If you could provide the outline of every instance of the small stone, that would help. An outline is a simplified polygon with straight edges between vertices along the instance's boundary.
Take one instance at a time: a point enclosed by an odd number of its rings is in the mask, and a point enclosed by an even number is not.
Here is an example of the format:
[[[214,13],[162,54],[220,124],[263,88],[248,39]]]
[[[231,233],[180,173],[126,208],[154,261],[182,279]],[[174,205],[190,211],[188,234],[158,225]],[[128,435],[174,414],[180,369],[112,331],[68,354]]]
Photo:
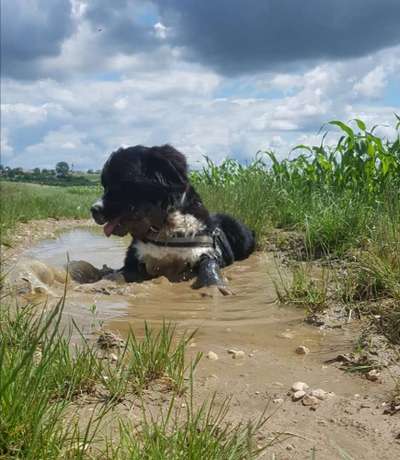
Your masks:
[[[305,355],[310,353],[310,349],[304,346],[298,346],[295,350],[296,353],[300,355]]]
[[[306,395],[302,398],[302,404],[305,406],[316,406],[319,404],[319,400],[314,396]]]
[[[238,351],[234,354],[233,354],[232,358],[235,359],[241,359],[245,357],[245,352],[240,350]]]
[[[297,401],[303,398],[306,394],[306,392],[302,390],[298,390],[292,395],[292,399],[293,401]]]
[[[209,351],[207,355],[207,358],[213,361],[219,360],[218,359],[218,355],[214,352],[213,351]]]
[[[286,450],[291,451],[295,450],[294,449],[294,446],[290,444],[288,446],[287,444]]]
[[[315,397],[320,400],[324,400],[328,398],[328,393],[322,389],[315,389],[310,392],[310,395]]]
[[[260,391],[255,391],[255,395],[259,395],[260,393]]]
[[[380,380],[380,374],[377,369],[372,369],[366,374],[366,378],[371,381],[375,382]]]
[[[231,354],[233,359],[241,359],[245,357],[245,352],[240,350],[230,349],[227,350],[228,354]]]
[[[299,381],[294,383],[293,382],[292,388],[291,386],[292,391],[296,392],[297,391],[304,391],[308,389],[310,387],[304,382]]]
[[[101,349],[122,348],[125,346],[125,341],[120,337],[112,332],[108,331],[102,331],[99,336],[97,340],[97,344]]]
[[[273,398],[273,403],[276,404],[281,404],[285,401],[284,400],[283,398],[275,398],[274,400]]]
[[[284,332],[280,334],[279,333],[278,337],[288,339],[292,339],[294,338],[294,334],[289,332]]]

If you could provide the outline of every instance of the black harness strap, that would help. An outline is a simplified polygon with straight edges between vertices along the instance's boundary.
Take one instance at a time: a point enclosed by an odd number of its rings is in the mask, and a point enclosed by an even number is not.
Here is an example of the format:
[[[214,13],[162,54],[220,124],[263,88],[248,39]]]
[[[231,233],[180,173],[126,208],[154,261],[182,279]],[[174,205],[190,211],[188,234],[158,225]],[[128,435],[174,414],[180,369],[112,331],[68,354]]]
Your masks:
[[[219,235],[219,233],[216,229],[211,236],[209,233],[204,232],[200,232],[193,236],[186,236],[182,234],[178,234],[170,237],[160,236],[159,234],[155,233],[149,235],[143,239],[143,242],[150,243],[155,245],[164,247],[185,248],[203,247],[204,248],[216,248],[216,240]]]
[[[154,240],[146,238],[142,240],[143,242],[165,247],[185,248],[202,247],[210,247],[210,248],[214,247],[212,239],[210,237],[210,241],[191,241],[189,238],[185,239],[187,241],[173,241],[176,239],[172,238],[169,240]]]

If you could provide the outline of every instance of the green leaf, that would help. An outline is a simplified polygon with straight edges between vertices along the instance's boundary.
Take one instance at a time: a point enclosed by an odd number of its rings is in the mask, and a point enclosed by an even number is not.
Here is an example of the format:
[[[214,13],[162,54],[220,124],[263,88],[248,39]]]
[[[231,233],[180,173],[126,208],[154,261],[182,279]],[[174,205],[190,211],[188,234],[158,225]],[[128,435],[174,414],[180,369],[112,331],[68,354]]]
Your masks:
[[[365,132],[366,131],[366,127],[365,123],[361,120],[356,118],[357,119],[353,119],[357,122],[356,123],[360,130]]]
[[[349,137],[354,138],[354,133],[352,129],[349,126],[342,122],[337,120],[332,120],[334,121],[330,121],[329,124],[337,126],[345,132]]]

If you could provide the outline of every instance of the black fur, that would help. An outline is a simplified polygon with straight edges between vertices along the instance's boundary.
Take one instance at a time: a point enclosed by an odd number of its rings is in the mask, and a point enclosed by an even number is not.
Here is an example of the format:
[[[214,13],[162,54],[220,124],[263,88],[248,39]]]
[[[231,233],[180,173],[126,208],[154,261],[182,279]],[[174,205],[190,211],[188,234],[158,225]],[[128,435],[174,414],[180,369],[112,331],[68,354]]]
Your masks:
[[[126,256],[122,272],[128,282],[139,282],[156,276],[149,273],[143,260],[141,260],[136,245],[138,241],[146,241],[146,236],[155,229],[162,231],[168,224],[170,215],[178,210],[182,215],[191,214],[205,227],[201,231],[202,235],[213,236],[214,248],[210,253],[202,255],[197,262],[186,268],[183,278],[197,277],[193,287],[200,287],[213,284],[222,287],[223,282],[219,269],[231,264],[236,260],[244,260],[254,251],[255,245],[254,233],[232,216],[221,214],[210,214],[203,204],[201,199],[189,181],[187,164],[184,155],[169,145],[148,148],[140,145],[134,147],[122,148],[111,154],[103,168],[101,179],[105,191],[101,201],[94,204],[92,208],[92,215],[97,223],[104,225],[107,236],[111,233],[120,236],[130,233],[133,239]]]

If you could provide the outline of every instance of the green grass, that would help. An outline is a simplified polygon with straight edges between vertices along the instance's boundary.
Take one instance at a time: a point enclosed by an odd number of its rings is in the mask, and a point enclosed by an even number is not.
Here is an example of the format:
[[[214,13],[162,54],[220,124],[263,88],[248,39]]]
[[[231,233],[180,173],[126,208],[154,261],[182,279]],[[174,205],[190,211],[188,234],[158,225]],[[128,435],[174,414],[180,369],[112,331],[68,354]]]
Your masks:
[[[274,280],[275,289],[280,303],[285,304],[290,304],[300,306],[307,308],[310,313],[314,313],[323,310],[326,306],[329,299],[328,289],[329,285],[329,272],[323,268],[318,274],[313,272],[313,266],[308,263],[297,264],[291,269],[291,273],[283,273],[281,267],[278,268],[279,277],[279,281]]]
[[[193,459],[238,460],[255,458],[267,447],[277,441],[278,437],[261,448],[255,444],[255,435],[269,419],[263,415],[256,420],[245,424],[229,424],[226,419],[229,412],[229,399],[225,400],[219,407],[215,405],[215,395],[210,401],[203,404],[198,408],[194,407],[193,401],[189,399],[185,408],[176,410],[175,400],[171,402],[165,414],[157,420],[144,413],[143,421],[140,432],[136,433],[131,424],[124,422],[120,423],[121,443],[115,448],[110,441],[108,447],[110,457],[129,460],[140,460],[167,459],[176,460]]]
[[[140,458],[190,458],[229,459],[254,458],[258,450],[254,443],[254,435],[267,420],[263,416],[253,424],[233,425],[228,424],[228,404],[217,405],[213,399],[196,407],[193,401],[193,372],[201,356],[186,365],[185,348],[192,335],[177,338],[174,328],[165,324],[156,332],[146,325],[144,336],[140,340],[131,332],[128,337],[124,349],[120,351],[116,363],[104,358],[98,349],[83,338],[78,344],[72,342],[70,333],[61,326],[64,297],[48,314],[38,305],[10,306],[9,299],[3,297],[0,309],[0,458],[5,459],[85,459],[98,458],[117,459]],[[155,381],[162,385],[164,394],[169,393],[170,401],[166,411],[156,418],[147,412],[144,390]],[[132,393],[142,400],[142,418],[135,426],[126,418],[118,413],[117,406],[121,403],[127,404]],[[81,419],[81,409],[87,395],[96,403],[89,419]],[[188,410],[182,410],[182,398],[185,393]],[[110,429],[113,433],[112,440],[106,436]]]
[[[34,184],[15,183],[0,181],[0,191],[1,195],[0,212],[0,231],[3,238],[6,238],[9,231],[13,229],[18,222],[27,222],[34,219],[59,218],[68,218],[81,219],[90,217],[90,206],[100,194],[100,188],[96,187],[63,187],[41,186]]]
[[[335,147],[321,145],[312,147],[304,146],[295,147],[302,152],[294,159],[278,161],[272,152],[263,153],[250,165],[244,166],[233,160],[228,160],[218,167],[210,161],[202,171],[194,172],[191,177],[209,209],[229,212],[237,216],[255,230],[261,242],[268,236],[269,228],[280,228],[305,232],[309,252],[317,257],[327,253],[343,255],[349,248],[362,246],[365,241],[376,240],[382,236],[375,230],[380,221],[400,229],[400,137],[392,142],[383,140],[373,134],[372,130],[368,130],[361,120],[356,120],[357,131],[339,121],[331,122],[342,130],[343,135]],[[398,121],[397,128],[399,134],[400,125]]]

